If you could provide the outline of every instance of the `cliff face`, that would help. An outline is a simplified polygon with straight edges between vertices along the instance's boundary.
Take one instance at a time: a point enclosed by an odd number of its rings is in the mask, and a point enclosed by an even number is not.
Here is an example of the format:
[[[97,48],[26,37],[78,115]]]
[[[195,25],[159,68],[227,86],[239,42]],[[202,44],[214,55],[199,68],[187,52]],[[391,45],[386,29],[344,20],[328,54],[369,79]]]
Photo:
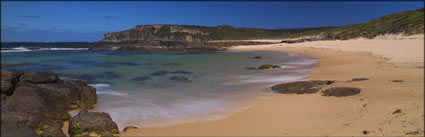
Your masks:
[[[100,41],[105,42],[117,42],[140,41],[156,41],[160,40],[165,41],[202,41],[208,39],[209,33],[200,31],[201,30],[190,29],[183,26],[171,25],[139,25],[131,29],[120,32],[116,32],[108,33],[104,35],[105,37]]]
[[[176,41],[195,42],[199,42],[211,40],[236,40],[257,39],[261,39],[281,37],[291,36],[291,35],[309,31],[314,30],[318,31],[327,30],[334,27],[313,28],[293,29],[282,29],[274,30],[268,29],[246,28],[236,28],[231,26],[223,25],[215,27],[196,26],[190,25],[139,25],[131,29],[119,32],[114,32],[105,34],[105,36],[100,42],[137,42],[162,41]]]
[[[131,29],[119,32],[107,33],[101,42],[138,42],[161,41],[174,41],[197,42],[212,40],[238,40],[261,39],[278,39],[293,38],[314,37],[320,39],[339,39],[343,40],[361,37],[368,38],[373,38],[380,35],[389,34],[400,34],[411,35],[424,33],[424,8],[414,10],[388,15],[368,22],[338,27],[305,28],[297,29],[268,29],[246,28],[236,28],[231,26],[223,25],[215,27],[210,27],[187,25],[139,25]]]

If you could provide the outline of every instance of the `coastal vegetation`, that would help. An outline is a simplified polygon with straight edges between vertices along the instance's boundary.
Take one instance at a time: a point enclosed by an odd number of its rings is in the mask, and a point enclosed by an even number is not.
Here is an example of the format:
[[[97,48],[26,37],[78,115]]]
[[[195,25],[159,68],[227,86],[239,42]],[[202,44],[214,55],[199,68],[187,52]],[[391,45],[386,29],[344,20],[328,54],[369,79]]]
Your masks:
[[[118,42],[141,41],[152,41],[156,40],[177,41],[202,41],[225,40],[242,40],[265,39],[281,39],[290,38],[311,37],[315,37],[323,39],[338,39],[343,40],[361,37],[368,38],[373,38],[380,35],[391,34],[402,34],[407,35],[420,34],[424,33],[424,8],[402,12],[389,15],[363,23],[337,27],[300,28],[292,29],[270,29],[248,28],[238,28],[227,25],[220,25],[215,27],[211,27],[191,25],[173,25],[169,24],[161,25],[139,25],[131,29],[119,32],[106,33],[101,42]]]

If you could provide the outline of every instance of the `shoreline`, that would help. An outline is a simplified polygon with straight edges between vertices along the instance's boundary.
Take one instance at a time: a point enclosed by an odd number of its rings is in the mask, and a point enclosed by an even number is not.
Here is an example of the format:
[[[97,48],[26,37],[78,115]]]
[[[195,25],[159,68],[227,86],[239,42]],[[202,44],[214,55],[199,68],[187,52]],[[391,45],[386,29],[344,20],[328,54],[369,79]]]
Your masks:
[[[419,135],[423,135],[423,123],[424,119],[423,110],[423,60],[413,59],[415,62],[410,62],[415,56],[421,53],[412,53],[406,58],[402,58],[408,54],[404,52],[392,57],[379,54],[381,52],[355,50],[346,48],[342,50],[321,44],[322,42],[308,42],[297,44],[280,44],[233,47],[229,50],[239,50],[243,51],[256,50],[264,50],[292,52],[320,59],[307,79],[314,80],[339,80],[344,81],[360,77],[366,77],[371,80],[356,82],[339,82],[330,86],[352,86],[362,88],[362,92],[358,95],[350,97],[322,97],[319,93],[307,95],[294,95],[274,94],[270,98],[263,100],[251,107],[243,110],[223,119],[208,121],[192,122],[157,128],[141,128],[121,133],[120,136],[138,136],[142,135],[151,136],[197,136],[206,135],[215,136],[222,135],[226,136],[267,135],[318,135],[322,136],[335,135],[353,135],[357,136],[364,135],[364,130],[369,135],[414,135],[417,131]],[[335,43],[349,45],[359,41],[369,43],[373,45],[387,44],[388,40],[348,40],[346,41],[330,41]],[[416,47],[423,47],[423,43],[417,43],[417,39],[405,39],[403,43],[416,44],[412,49],[421,50]],[[383,53],[398,52],[396,43]],[[402,109],[401,114],[393,115],[395,109]],[[394,83],[389,80],[402,79],[403,83]],[[408,50],[411,52],[416,50]]]

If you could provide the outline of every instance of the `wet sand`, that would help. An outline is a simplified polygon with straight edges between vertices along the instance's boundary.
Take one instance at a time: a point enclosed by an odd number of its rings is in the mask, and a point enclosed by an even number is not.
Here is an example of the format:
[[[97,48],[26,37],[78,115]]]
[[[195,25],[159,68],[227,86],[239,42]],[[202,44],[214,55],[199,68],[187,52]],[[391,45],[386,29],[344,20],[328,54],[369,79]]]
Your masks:
[[[186,123],[156,128],[141,128],[121,133],[120,136],[283,136],[360,136],[364,135],[373,136],[396,136],[403,135],[424,136],[424,66],[423,62],[424,50],[423,35],[387,39],[377,39],[367,40],[363,39],[340,41],[319,41],[294,44],[280,44],[233,47],[229,50],[246,51],[278,51],[293,52],[320,59],[308,79],[315,80],[337,80],[342,81],[328,86],[335,87],[343,86],[358,87],[362,89],[360,94],[348,97],[323,97],[320,93],[303,95],[274,94],[269,98],[263,100],[251,107],[225,118],[217,120]],[[370,80],[354,82],[342,82],[348,80],[361,77],[369,78]],[[405,82],[391,82],[391,80],[402,80]],[[397,110],[401,110],[401,113],[393,113]]]

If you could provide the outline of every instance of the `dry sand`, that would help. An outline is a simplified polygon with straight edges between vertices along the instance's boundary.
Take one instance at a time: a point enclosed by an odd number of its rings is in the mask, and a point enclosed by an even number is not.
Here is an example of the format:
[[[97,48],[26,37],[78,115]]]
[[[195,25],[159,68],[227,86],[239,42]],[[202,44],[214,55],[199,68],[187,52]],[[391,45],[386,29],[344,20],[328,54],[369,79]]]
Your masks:
[[[413,37],[403,37],[388,39],[376,39],[370,40],[362,39],[342,41],[320,41],[295,44],[281,44],[232,47],[230,50],[246,51],[263,50],[293,52],[320,59],[309,78],[313,80],[339,80],[344,81],[360,77],[365,77],[371,79],[366,81],[352,82],[340,82],[330,85],[330,87],[343,86],[358,87],[362,89],[360,94],[348,97],[324,97],[319,94],[297,95],[274,94],[269,98],[262,101],[252,107],[220,120],[193,122],[158,128],[142,128],[121,133],[120,136],[283,136],[363,136],[364,132],[371,136],[396,136],[403,135],[424,136],[424,35],[418,35]],[[404,80],[404,82],[394,83],[389,80]],[[401,113],[394,113],[397,109],[401,109]]]

